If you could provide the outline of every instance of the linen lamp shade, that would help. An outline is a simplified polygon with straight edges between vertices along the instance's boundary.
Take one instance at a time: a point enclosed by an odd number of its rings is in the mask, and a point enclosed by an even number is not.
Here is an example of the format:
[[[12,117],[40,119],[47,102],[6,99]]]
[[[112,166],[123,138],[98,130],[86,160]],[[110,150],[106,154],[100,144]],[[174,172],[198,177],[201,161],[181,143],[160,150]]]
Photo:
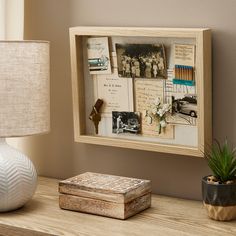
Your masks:
[[[0,41],[0,137],[12,137],[30,135],[49,132],[50,128],[49,81],[49,43],[44,41]]]
[[[37,184],[37,174],[34,165],[28,157],[6,143],[5,138],[46,133],[50,131],[50,120],[49,65],[49,43],[42,41],[0,41],[0,212],[14,210],[22,206],[31,199],[35,191]]]

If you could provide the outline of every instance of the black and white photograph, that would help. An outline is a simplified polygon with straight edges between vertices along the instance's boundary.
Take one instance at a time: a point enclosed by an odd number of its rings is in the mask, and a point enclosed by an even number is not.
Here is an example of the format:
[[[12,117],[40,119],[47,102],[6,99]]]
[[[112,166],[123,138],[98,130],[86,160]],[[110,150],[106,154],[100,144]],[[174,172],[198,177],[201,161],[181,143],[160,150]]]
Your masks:
[[[120,77],[128,78],[132,77],[133,78],[162,78],[166,79],[167,71],[166,66],[166,62],[165,49],[163,44],[116,44],[116,48],[118,67],[118,73]]]
[[[172,96],[172,114],[169,118],[168,122],[171,123],[187,125],[196,125],[197,111],[197,98],[196,94],[185,94],[184,96],[180,98],[176,98],[175,96]]]
[[[141,129],[140,120],[140,113],[138,112],[123,112],[113,111],[112,114],[112,132],[118,134],[125,133],[129,133],[136,134],[140,133],[140,127]]]

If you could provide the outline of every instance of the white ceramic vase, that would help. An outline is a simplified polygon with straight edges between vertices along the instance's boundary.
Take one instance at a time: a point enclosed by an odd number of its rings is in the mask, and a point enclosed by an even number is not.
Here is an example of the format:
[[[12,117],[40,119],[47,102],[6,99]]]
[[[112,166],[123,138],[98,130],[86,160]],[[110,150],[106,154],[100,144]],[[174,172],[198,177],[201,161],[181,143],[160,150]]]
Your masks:
[[[6,143],[5,139],[0,138],[0,212],[4,212],[14,210],[19,208],[23,206],[27,201],[31,199],[36,189],[37,183],[37,174],[35,169],[30,159],[19,151],[12,147]]]

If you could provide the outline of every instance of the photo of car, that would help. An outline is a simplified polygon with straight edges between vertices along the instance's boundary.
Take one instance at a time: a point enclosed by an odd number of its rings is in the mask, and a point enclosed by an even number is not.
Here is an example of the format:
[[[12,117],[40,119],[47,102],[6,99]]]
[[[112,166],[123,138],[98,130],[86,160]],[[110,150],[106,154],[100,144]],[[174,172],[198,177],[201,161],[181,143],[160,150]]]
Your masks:
[[[141,129],[140,120],[140,113],[138,112],[126,112],[112,111],[112,118],[113,122],[112,127],[112,132],[118,134],[122,134],[127,133],[136,134],[140,133]]]
[[[179,99],[174,99],[173,97],[172,104],[172,111],[175,112],[180,113],[193,117],[197,117],[197,99],[196,95],[186,94],[183,98]]]
[[[136,118],[131,118],[130,120],[129,118],[126,125],[124,125],[123,130],[125,132],[138,133],[140,129],[140,127],[139,120]]]
[[[197,117],[197,104],[193,103],[190,103],[185,101],[181,101],[180,110],[179,112],[185,114],[186,114],[192,117]]]
[[[88,59],[89,70],[92,71],[98,71],[107,70],[108,68],[109,63],[109,59],[106,57],[105,56],[98,58],[94,58]]]
[[[87,40],[87,53],[88,63],[89,73],[93,75],[100,74],[111,74],[111,67],[109,49],[109,42],[108,37],[89,37]]]
[[[180,100],[185,101],[193,104],[197,104],[197,98],[196,94],[187,94],[184,96],[185,97]]]

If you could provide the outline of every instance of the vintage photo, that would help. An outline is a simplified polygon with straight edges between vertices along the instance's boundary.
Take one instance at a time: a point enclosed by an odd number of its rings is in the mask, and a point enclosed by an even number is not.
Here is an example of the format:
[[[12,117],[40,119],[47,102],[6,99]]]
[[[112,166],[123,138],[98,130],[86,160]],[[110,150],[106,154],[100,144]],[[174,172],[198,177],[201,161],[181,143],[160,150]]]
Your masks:
[[[138,112],[123,112],[113,111],[112,114],[112,132],[117,134],[124,133],[129,133],[136,134],[140,133],[141,126],[140,123],[140,113]]]
[[[111,66],[109,52],[108,37],[99,37],[97,38],[88,38],[87,43],[88,64],[90,74],[111,74]]]
[[[130,78],[128,77],[137,78],[166,78],[167,73],[166,68],[166,61],[164,45],[162,44],[116,44],[117,59],[118,65],[118,73],[120,77]]]
[[[185,94],[184,96],[180,98],[176,98],[175,96],[172,96],[172,116],[170,116],[168,122],[171,123],[175,124],[192,125],[196,125],[196,119],[198,115],[197,110],[197,98],[196,94]]]

